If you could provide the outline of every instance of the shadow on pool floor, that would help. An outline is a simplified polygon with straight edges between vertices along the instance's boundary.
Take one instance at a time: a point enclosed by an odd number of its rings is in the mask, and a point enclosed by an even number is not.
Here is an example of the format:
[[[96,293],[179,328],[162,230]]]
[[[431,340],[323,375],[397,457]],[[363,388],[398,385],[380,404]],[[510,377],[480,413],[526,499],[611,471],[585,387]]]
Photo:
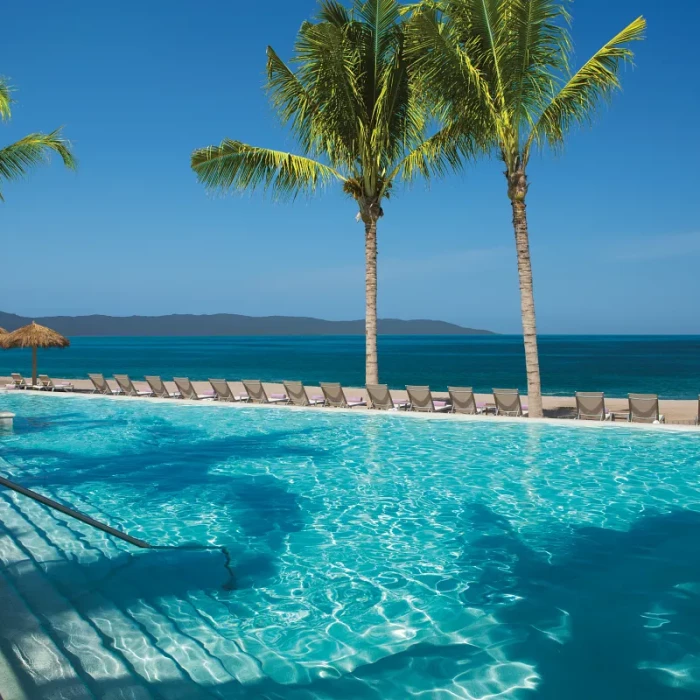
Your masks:
[[[526,641],[508,647],[508,657],[533,664],[541,678],[537,691],[530,693],[540,700],[678,700],[698,697],[700,681],[700,513],[682,510],[642,517],[627,532],[591,527],[577,527],[567,545],[568,552],[553,564],[524,544],[508,521],[482,505],[469,506],[468,527],[484,533],[465,550],[464,559],[483,572],[478,582],[465,593],[464,604],[480,606],[500,602],[498,620],[521,630]],[[564,635],[547,635],[546,621],[554,619],[560,611],[566,616],[568,632]],[[516,603],[506,604],[504,596],[516,596]],[[661,668],[672,668],[683,675],[677,676]],[[684,669],[673,664],[686,664]]]

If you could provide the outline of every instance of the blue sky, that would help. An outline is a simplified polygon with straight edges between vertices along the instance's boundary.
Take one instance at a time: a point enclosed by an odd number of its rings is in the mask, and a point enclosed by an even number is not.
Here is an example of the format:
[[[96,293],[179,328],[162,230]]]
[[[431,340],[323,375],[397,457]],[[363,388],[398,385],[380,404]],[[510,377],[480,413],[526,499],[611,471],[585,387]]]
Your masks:
[[[262,90],[267,43],[288,59],[298,25],[315,12],[315,0],[269,0],[263,17],[256,3],[168,1],[98,3],[79,0],[61,6],[40,0],[8,4],[4,7],[0,70],[19,89],[12,123],[0,126],[0,145],[30,132],[64,126],[81,164],[75,175],[57,164],[35,171],[28,180],[4,186],[5,204],[0,205],[0,309],[29,315],[101,313],[115,314],[214,313],[307,315],[335,319],[361,318],[364,312],[363,229],[355,220],[355,204],[335,190],[290,204],[275,204],[262,195],[210,196],[199,186],[189,168],[190,151],[228,137],[278,148],[291,148],[292,141],[273,113]],[[529,213],[539,331],[543,333],[700,333],[700,226],[695,215],[699,148],[700,76],[695,46],[700,7],[698,0],[678,0],[672,13],[658,0],[579,0],[573,5],[576,58],[579,63],[633,18],[643,13],[649,21],[648,40],[636,46],[636,68],[623,74],[624,91],[600,115],[594,127],[573,134],[564,155],[536,157],[530,169]],[[401,191],[387,204],[379,233],[379,315],[403,318],[436,318],[507,333],[520,332],[519,301],[510,215],[501,164],[492,159],[471,167],[462,175]]]

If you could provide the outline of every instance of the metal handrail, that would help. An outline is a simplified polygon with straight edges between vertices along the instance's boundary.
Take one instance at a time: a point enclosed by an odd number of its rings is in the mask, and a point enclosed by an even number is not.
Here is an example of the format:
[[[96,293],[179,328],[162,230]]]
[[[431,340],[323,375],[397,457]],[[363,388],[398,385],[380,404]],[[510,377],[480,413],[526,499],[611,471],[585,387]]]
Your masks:
[[[140,548],[147,549],[154,548],[149,543],[122,532],[110,526],[100,522],[78,511],[63,505],[30,489],[24,487],[12,481],[0,476],[0,486],[4,486],[27,497],[106,533]]]
[[[84,523],[135,546],[142,549],[163,550],[175,549],[197,551],[218,550],[224,556],[224,566],[229,576],[228,582],[223,586],[224,590],[234,590],[236,586],[236,579],[231,563],[231,554],[225,546],[215,545],[190,544],[170,545],[153,545],[125,533],[90,517],[79,511],[75,510],[1,476],[0,477],[0,486],[3,486]]]

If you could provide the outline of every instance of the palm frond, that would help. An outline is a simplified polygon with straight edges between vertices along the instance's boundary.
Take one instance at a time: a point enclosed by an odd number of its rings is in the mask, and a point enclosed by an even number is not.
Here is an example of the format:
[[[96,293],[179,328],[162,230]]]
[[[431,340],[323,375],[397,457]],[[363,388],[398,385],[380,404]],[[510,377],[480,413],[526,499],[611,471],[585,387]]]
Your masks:
[[[10,181],[23,177],[34,167],[42,163],[48,162],[52,153],[58,154],[67,168],[75,169],[76,161],[72,153],[70,143],[60,136],[62,130],[58,129],[48,134],[38,133],[31,134],[0,150],[0,181]]]
[[[571,51],[571,41],[568,28],[571,20],[564,0],[502,0],[501,12],[506,13],[505,31],[502,63],[505,74],[506,103],[514,115],[514,127],[519,131],[523,122],[528,132],[539,114],[542,105],[555,90],[557,76],[569,71],[568,58]]]
[[[350,14],[345,6],[337,0],[321,0],[319,4],[321,6],[317,16],[318,20],[322,22],[327,22],[337,27],[345,27],[350,21]]]
[[[421,143],[401,160],[396,166],[394,170],[387,178],[387,182],[393,182],[397,177],[406,182],[411,182],[419,176],[428,179],[434,176],[443,177],[449,173],[460,170],[463,166],[465,161],[473,157],[483,149],[482,145],[471,135],[479,131],[462,124],[452,124],[444,127],[432,136]]]
[[[301,193],[310,193],[334,180],[345,180],[336,170],[312,159],[284,152],[251,146],[238,141],[224,140],[220,145],[207,147],[194,151],[191,158],[191,166],[201,183],[210,190],[254,190],[258,188],[271,192],[276,199],[294,198]]]
[[[609,97],[615,90],[620,89],[619,72],[621,66],[633,61],[633,53],[627,46],[630,42],[643,39],[647,21],[640,16],[609,41],[581,67],[551,99],[542,112],[530,135],[525,150],[526,160],[533,142],[547,142],[553,147],[560,146],[568,130],[573,126],[589,122],[593,117],[600,102]]]
[[[12,90],[5,78],[0,77],[0,120],[4,121],[10,118],[11,114],[11,106],[13,101],[12,96]]]

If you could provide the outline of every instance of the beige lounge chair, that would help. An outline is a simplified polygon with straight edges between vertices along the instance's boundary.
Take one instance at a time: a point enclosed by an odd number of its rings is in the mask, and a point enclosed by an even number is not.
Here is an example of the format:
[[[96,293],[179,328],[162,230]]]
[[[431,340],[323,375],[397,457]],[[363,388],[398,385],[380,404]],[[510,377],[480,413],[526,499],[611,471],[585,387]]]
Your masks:
[[[230,387],[225,379],[208,379],[215,393],[217,401],[229,402],[248,401],[248,394],[236,395],[233,394]]]
[[[518,389],[499,389],[493,388],[494,401],[496,408],[496,415],[501,415],[518,417],[527,416],[528,412],[527,406],[522,405]]]
[[[321,383],[320,386],[324,394],[326,406],[341,408],[351,408],[361,406],[366,406],[366,401],[360,396],[346,396],[340,383]]]
[[[420,412],[449,412],[453,407],[445,400],[434,400],[431,392],[429,386],[406,386],[407,391],[410,404],[410,410]]]
[[[113,376],[117,384],[124,394],[124,395],[134,397],[148,397],[153,396],[153,392],[150,390],[140,390],[135,387],[128,375],[122,374],[118,374]]]
[[[104,378],[102,374],[87,374],[95,388],[92,393],[96,393],[104,395],[118,395],[122,393],[121,388],[112,389]]]
[[[314,406],[323,404],[326,400],[323,396],[316,395],[309,397],[302,382],[298,381],[284,381],[283,383],[287,394],[291,403],[296,406]]]
[[[21,374],[17,373],[11,373],[12,381],[15,389],[24,389],[31,388],[31,384],[27,382]]]
[[[472,387],[448,387],[449,398],[452,405],[451,412],[456,413],[470,415],[474,415],[482,413],[482,408],[477,407]]]
[[[180,393],[176,391],[172,393],[168,391],[160,376],[152,376],[146,376],[145,379],[150,387],[155,397],[160,398],[180,398]]]
[[[185,377],[174,377],[173,380],[181,396],[181,398],[189,400],[215,400],[216,394],[213,390],[205,392],[201,394],[196,391],[189,378]]]
[[[44,390],[53,391],[74,391],[74,385],[69,382],[64,382],[56,384],[48,375],[39,375],[38,378],[40,383],[39,388]]]
[[[379,384],[377,385],[366,385],[369,402],[369,407],[376,410],[391,410],[408,409],[410,404],[408,400],[394,401],[387,384]]]
[[[656,423],[654,422],[665,423],[665,416],[659,413],[659,403],[657,394],[628,394],[629,406],[629,421],[633,422]]]
[[[257,380],[242,380],[242,383],[248,395],[248,401],[252,403],[264,404],[273,403],[288,403],[290,398],[285,394],[272,394],[268,395],[265,390],[261,381]]]
[[[597,420],[602,421],[611,419],[611,413],[605,408],[604,392],[575,392],[576,404],[576,419],[587,420]]]

